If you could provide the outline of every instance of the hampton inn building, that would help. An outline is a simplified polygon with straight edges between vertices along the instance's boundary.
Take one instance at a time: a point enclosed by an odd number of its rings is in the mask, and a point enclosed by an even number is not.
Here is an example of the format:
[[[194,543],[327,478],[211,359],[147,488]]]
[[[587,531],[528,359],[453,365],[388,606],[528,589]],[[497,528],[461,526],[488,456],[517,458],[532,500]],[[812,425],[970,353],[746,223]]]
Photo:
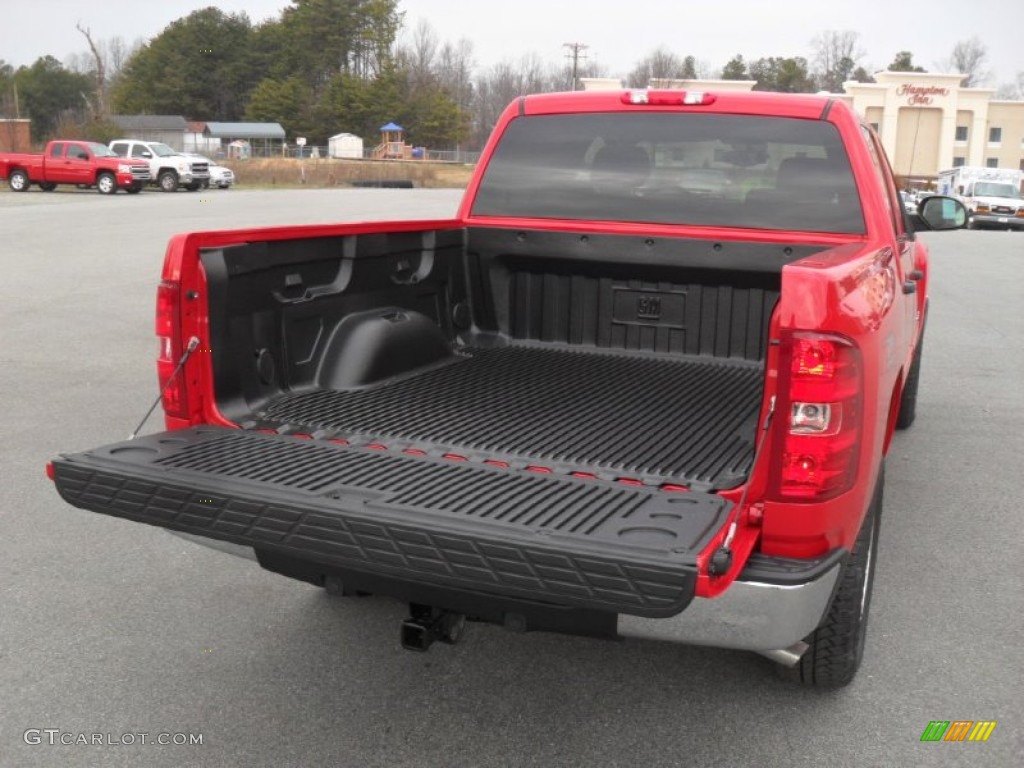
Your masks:
[[[883,71],[875,74],[876,83],[845,82],[844,93],[835,95],[848,103],[877,130],[897,174],[916,186],[925,186],[936,178],[938,171],[961,165],[1024,169],[1024,101],[995,101],[993,89],[960,87],[964,75]],[[704,80],[652,80],[649,87],[660,88],[751,90],[755,81]],[[616,79],[583,79],[585,89],[622,88],[622,82]]]
[[[1003,101],[993,99],[993,89],[959,87],[964,76],[957,74],[882,72],[875,74],[876,83],[847,82],[840,97],[852,105],[878,132],[897,174],[913,182],[933,180],[939,171],[961,165],[1024,169],[1024,101]]]

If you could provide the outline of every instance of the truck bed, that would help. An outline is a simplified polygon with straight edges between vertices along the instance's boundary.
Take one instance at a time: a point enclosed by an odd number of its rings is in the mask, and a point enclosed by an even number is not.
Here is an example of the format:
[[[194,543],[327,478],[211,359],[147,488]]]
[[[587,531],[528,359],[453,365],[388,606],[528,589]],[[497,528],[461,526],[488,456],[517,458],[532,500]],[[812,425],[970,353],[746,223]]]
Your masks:
[[[449,362],[380,384],[347,390],[323,390],[279,395],[254,414],[255,427],[303,431],[324,430],[358,442],[379,440],[430,453],[473,454],[475,459],[540,464],[546,467],[710,488],[736,486],[746,475],[751,460],[763,375],[762,366],[752,362],[520,345],[493,348],[463,349]]]
[[[589,235],[582,254],[578,235],[497,230],[427,231],[247,244],[204,251],[201,256],[207,284],[214,393],[220,416],[245,429],[346,440],[355,445],[380,444],[392,450],[510,464],[513,468],[712,490],[738,487],[749,473],[763,391],[769,322],[777,300],[780,265],[814,249],[751,243],[725,247],[708,241],[666,240],[652,246],[644,237]]]

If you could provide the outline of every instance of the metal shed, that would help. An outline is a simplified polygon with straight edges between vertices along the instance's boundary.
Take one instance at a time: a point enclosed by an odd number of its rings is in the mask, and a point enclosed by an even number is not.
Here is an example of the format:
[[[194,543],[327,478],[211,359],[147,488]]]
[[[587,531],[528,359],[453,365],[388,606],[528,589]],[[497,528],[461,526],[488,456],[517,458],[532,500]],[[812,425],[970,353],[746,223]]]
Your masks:
[[[184,118],[179,115],[112,115],[110,119],[120,128],[123,134],[120,138],[148,141],[163,142],[178,151],[183,151],[185,136],[188,125]]]
[[[285,129],[278,123],[228,122],[207,122],[203,135],[212,139],[219,139],[224,145],[237,140],[246,140],[251,146],[253,156],[268,156],[280,154],[281,146],[285,138]]]

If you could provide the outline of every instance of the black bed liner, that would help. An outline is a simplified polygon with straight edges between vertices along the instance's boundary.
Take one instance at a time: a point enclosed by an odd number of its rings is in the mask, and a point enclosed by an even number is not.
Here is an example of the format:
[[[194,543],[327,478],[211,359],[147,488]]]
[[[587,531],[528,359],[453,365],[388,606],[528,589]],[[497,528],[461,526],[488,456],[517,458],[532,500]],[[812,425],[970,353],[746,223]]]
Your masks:
[[[702,489],[733,487],[745,479],[751,461],[763,376],[762,364],[705,357],[652,355],[517,345],[467,350],[449,363],[402,378],[358,389],[313,391],[280,395],[255,413],[247,426],[305,431],[328,430],[338,434],[401,442],[404,447],[435,448],[493,459],[543,463],[568,472],[580,470],[688,485]]]
[[[698,554],[725,523],[731,504],[714,494],[666,491],[377,451],[371,448],[213,427],[204,427],[149,436],[54,460],[57,490],[73,506],[342,568],[475,593],[487,593],[551,604],[648,616],[673,616],[693,598]]]

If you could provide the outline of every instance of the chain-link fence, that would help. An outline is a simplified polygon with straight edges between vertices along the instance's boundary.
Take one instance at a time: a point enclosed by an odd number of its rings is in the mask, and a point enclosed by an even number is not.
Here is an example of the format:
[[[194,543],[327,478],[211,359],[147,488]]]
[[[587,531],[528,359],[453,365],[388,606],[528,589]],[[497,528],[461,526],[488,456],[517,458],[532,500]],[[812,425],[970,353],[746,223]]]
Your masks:
[[[290,145],[284,148],[278,147],[251,147],[250,158],[277,158],[330,159],[328,146],[305,146],[301,147]],[[481,153],[462,150],[434,150],[423,148],[413,148],[410,161],[423,161],[462,164],[475,164],[479,159]],[[360,158],[344,157],[339,159],[361,159],[370,160],[377,159],[377,149],[373,147],[364,147]]]

